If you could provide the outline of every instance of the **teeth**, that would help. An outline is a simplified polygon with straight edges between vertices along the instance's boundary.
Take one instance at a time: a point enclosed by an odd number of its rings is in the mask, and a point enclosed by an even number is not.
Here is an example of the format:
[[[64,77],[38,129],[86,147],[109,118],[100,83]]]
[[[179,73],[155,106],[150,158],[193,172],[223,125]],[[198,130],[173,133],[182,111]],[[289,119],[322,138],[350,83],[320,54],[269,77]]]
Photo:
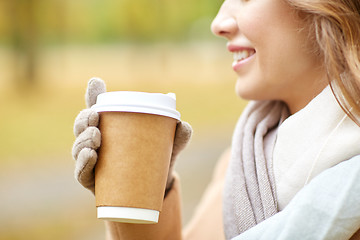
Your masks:
[[[235,62],[237,62],[249,57],[250,56],[254,54],[254,50],[241,50],[243,51],[234,52],[233,54],[233,58]]]

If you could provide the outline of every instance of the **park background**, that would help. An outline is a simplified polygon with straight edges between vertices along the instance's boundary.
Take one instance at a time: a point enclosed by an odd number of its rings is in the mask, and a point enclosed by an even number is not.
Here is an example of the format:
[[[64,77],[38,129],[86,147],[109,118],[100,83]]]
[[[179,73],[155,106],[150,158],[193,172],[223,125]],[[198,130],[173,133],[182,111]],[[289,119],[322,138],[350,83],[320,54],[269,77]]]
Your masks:
[[[232,56],[226,51],[226,41],[211,34],[210,25],[221,4],[218,0],[61,0],[0,0],[0,200],[0,240],[31,239],[72,239],[81,240],[104,239],[104,228],[102,220],[97,220],[94,197],[77,183],[73,176],[74,162],[71,156],[71,149],[74,138],[72,131],[74,118],[85,107],[84,97],[87,81],[94,76],[104,78],[109,91],[124,90],[159,92],[174,92],[177,96],[177,106],[182,115],[182,120],[187,121],[194,127],[194,134],[191,144],[180,156],[176,164],[182,183],[184,225],[188,222],[211,176],[213,167],[223,151],[230,146],[232,131],[245,102],[236,97],[234,90],[236,76],[231,69]]]

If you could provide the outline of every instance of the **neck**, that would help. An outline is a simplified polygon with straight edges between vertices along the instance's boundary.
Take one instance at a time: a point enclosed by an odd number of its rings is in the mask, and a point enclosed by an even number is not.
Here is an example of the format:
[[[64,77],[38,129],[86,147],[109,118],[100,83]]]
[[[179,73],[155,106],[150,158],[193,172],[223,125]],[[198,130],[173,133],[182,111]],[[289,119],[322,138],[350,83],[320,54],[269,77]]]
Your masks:
[[[284,101],[287,105],[289,109],[291,115],[297,112],[302,109],[312,100],[323,91],[328,84],[328,82],[326,81],[318,81],[320,82],[316,82],[313,86],[305,86],[307,87],[303,89],[299,88],[294,92],[289,93],[288,99],[284,99]]]

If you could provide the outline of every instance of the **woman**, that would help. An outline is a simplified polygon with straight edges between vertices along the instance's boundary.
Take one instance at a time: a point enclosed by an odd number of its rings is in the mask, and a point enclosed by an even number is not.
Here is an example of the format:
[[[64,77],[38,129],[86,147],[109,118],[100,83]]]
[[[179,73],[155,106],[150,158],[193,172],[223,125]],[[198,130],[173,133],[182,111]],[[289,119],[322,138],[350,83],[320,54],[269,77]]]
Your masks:
[[[192,220],[182,235],[181,225],[179,181],[170,170],[162,214],[157,225],[136,225],[107,222],[107,234],[109,239],[349,239],[360,227],[360,200],[356,192],[360,190],[360,156],[360,108],[359,104],[360,94],[360,3],[356,0],[312,0],[225,0],[212,25],[212,32],[228,40],[227,49],[234,54],[233,68],[237,75],[236,92],[242,98],[252,100],[242,114],[235,129],[231,152],[226,152],[215,170],[214,176]],[[77,137],[73,150],[74,157],[77,161],[76,176],[85,187],[93,189],[92,169],[96,161],[97,140],[101,137],[97,128],[98,116],[89,109],[80,113],[75,123],[75,133]],[[191,128],[185,123],[180,123],[177,129],[172,162],[186,144],[191,134]],[[98,93],[106,91],[102,80],[91,80],[87,92],[88,106],[92,105]]]

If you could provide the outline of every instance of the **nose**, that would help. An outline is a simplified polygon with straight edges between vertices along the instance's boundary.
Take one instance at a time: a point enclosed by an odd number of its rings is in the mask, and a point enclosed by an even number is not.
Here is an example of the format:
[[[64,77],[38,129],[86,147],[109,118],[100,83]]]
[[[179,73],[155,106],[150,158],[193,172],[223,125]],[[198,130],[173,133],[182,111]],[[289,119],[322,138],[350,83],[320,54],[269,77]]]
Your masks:
[[[229,39],[235,35],[238,29],[237,23],[235,17],[232,16],[231,13],[230,9],[226,6],[225,5],[226,0],[221,7],[217,15],[213,21],[211,25],[211,30],[215,35]]]

